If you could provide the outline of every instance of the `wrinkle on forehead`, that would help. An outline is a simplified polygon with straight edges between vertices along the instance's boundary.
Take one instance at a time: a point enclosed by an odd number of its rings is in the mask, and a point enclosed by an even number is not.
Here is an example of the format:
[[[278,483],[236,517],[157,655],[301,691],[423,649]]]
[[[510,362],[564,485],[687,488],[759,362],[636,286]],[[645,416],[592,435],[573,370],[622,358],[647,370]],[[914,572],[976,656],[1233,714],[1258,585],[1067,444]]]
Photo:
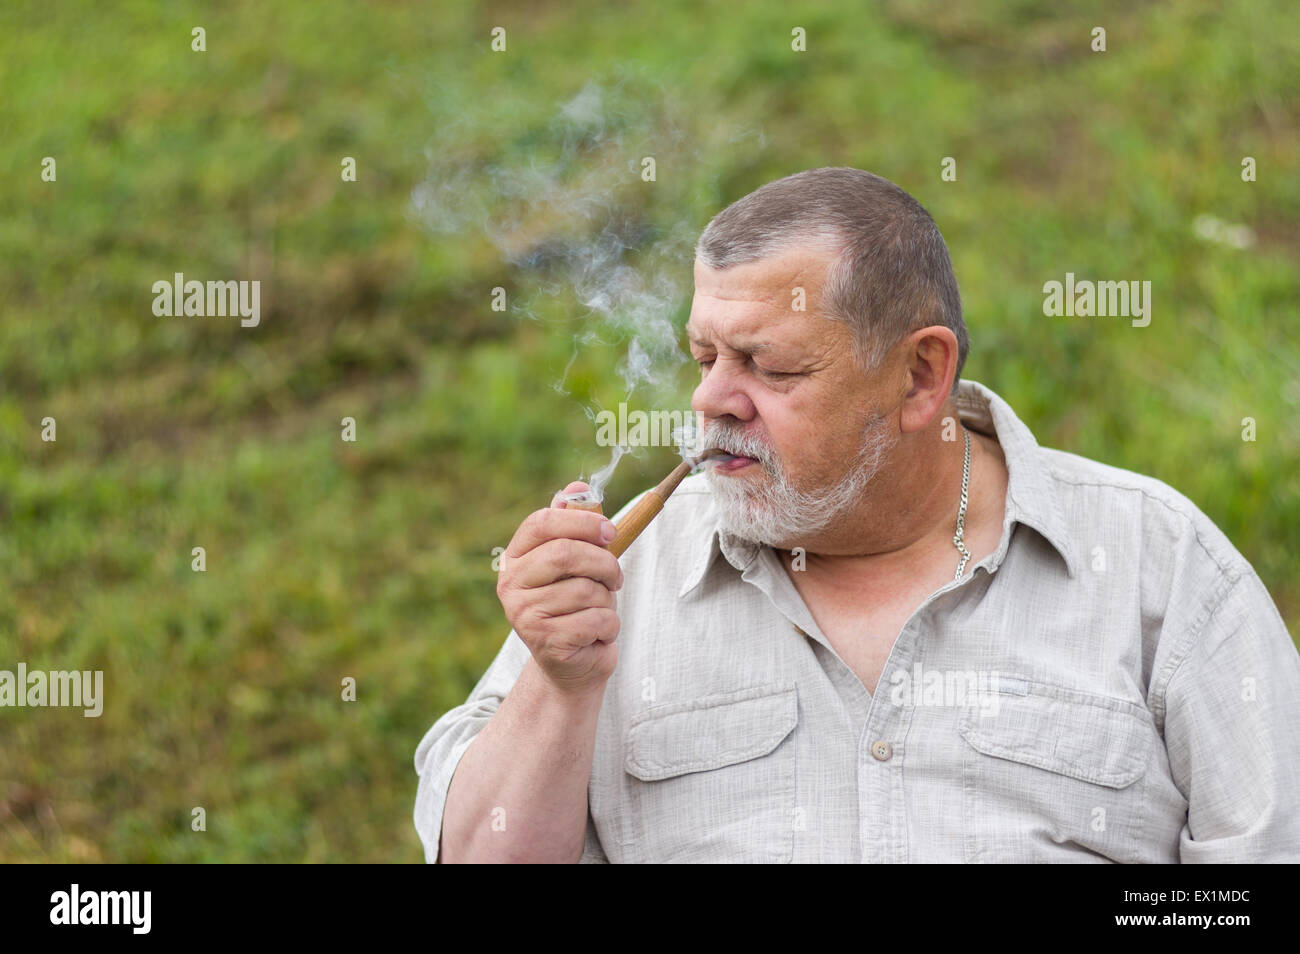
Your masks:
[[[691,318],[686,328],[687,335],[692,342],[702,346],[712,344],[716,338],[726,342],[741,340],[748,342],[742,350],[755,353],[768,349],[773,345],[767,341],[755,342],[760,338],[781,338],[780,331],[785,324],[775,311],[769,310],[761,312],[751,309],[749,314],[719,314],[715,312],[701,317],[693,308]]]
[[[757,295],[747,294],[735,295],[715,294],[705,291],[701,291],[697,289],[695,293],[695,298],[710,298],[721,301],[752,302],[761,302],[766,303],[773,302],[777,297],[777,291],[767,294]]]
[[[778,296],[781,292],[800,286],[807,288],[820,287],[824,280],[829,263],[815,258],[810,259],[808,253],[794,254],[784,255],[720,269],[712,269],[697,261],[695,269],[696,292],[719,298],[751,300],[769,300]],[[702,292],[699,287],[703,284],[708,290]]]
[[[812,248],[795,247],[776,255],[724,269],[713,269],[696,259],[695,266],[695,299],[710,299],[720,302],[744,302],[768,309],[787,310],[786,303],[792,296],[795,288],[802,288],[810,305],[818,300],[831,262],[822,251]]]
[[[696,261],[696,290],[686,330],[692,341],[705,344],[704,335],[746,338],[771,335],[781,338],[788,337],[793,325],[805,325],[808,317],[816,316],[813,310],[795,312],[785,303],[797,287],[802,287],[811,305],[817,299],[826,263],[814,258],[810,260],[808,252],[797,250],[787,254],[721,270],[710,269]]]

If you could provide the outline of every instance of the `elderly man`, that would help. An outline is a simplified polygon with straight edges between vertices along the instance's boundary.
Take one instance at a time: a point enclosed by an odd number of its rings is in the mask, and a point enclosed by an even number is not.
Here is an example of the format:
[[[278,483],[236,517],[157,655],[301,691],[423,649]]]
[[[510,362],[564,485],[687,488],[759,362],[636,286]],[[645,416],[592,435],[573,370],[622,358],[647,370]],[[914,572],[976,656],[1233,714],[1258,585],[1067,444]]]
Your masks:
[[[509,543],[497,590],[513,631],[466,703],[441,717],[418,745],[416,823],[429,861],[806,862],[1240,862],[1300,860],[1300,658],[1261,580],[1223,534],[1187,499],[1160,481],[1040,446],[1006,402],[981,384],[958,380],[969,346],[947,248],[929,214],[902,189],[868,172],[830,167],[768,183],[717,215],[699,239],[688,338],[702,374],[692,405],[704,418],[706,442],[738,456],[685,482],[619,563],[605,548],[611,525],[598,514],[550,507],[528,516]]]

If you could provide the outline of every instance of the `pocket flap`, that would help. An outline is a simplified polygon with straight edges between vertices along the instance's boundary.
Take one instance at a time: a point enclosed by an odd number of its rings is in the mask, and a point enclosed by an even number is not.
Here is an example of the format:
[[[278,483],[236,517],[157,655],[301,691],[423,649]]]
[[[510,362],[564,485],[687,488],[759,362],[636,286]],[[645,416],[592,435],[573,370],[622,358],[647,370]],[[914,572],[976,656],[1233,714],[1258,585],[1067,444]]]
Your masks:
[[[1142,776],[1148,765],[1151,740],[1150,727],[1141,707],[1126,701],[1031,683],[1026,695],[999,695],[996,715],[981,716],[978,710],[968,710],[963,716],[960,731],[966,742],[980,753],[1025,764],[1087,782],[1118,789],[1126,787]]]
[[[655,781],[687,773],[714,769],[760,757],[774,750],[795,727],[797,720],[797,692],[794,688],[762,686],[709,696],[687,703],[678,703],[655,707],[634,717],[627,731],[625,768],[628,773],[644,781]]]

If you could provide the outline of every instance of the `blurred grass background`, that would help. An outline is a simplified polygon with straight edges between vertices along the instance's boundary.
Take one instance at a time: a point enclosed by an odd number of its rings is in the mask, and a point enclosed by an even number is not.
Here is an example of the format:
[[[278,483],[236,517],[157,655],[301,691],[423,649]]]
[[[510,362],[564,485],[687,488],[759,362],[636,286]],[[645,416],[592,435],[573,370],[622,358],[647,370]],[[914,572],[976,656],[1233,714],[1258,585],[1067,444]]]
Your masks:
[[[627,209],[653,235],[701,227],[722,207],[765,182],[804,168],[844,164],[876,171],[912,192],[934,215],[953,253],[973,343],[965,373],[1006,397],[1043,443],[1161,478],[1196,501],[1258,569],[1293,632],[1300,623],[1300,346],[1297,342],[1300,32],[1290,0],[1042,5],[1008,0],[858,4],[345,3],[99,4],[61,1],[0,6],[0,668],[104,669],[106,708],[99,720],[72,709],[0,710],[0,861],[420,861],[412,820],[415,743],[438,716],[464,699],[508,632],[495,597],[490,552],[561,485],[603,463],[582,405],[623,399],[617,335],[574,353],[574,307],[473,229],[433,236],[411,214],[411,196],[450,145],[465,164],[548,149],[545,120],[588,85],[634,74],[633,105],[653,125],[668,114],[687,147]],[[151,284],[180,270],[190,278],[262,280],[262,325],[244,330],[234,319],[153,317]],[[1041,284],[1065,275],[1154,282],[1153,323],[1043,317]],[[609,493],[616,507],[660,477],[668,450],[621,463]],[[1198,238],[1191,223],[1202,213],[1251,227],[1257,240],[1246,250]],[[492,312],[495,285],[529,311]],[[489,52],[491,27],[507,28],[507,53]],[[340,181],[341,157],[357,158],[358,182]],[[57,158],[57,183],[40,181],[41,157]],[[1241,182],[1241,157],[1257,158],[1258,182]],[[958,159],[958,181],[939,181],[943,156]],[[340,441],[341,417],[357,419],[358,442]],[[190,51],[191,27],[207,29],[207,53]],[[807,29],[808,53],[790,51],[792,27]],[[191,547],[206,547],[207,572],[190,571]],[[689,313],[689,261],[674,321]],[[57,443],[39,440],[43,417],[57,418]],[[190,831],[191,807],[206,808],[207,831]],[[1107,28],[1107,52],[1089,50],[1095,25]],[[340,701],[343,677],[357,679],[357,702]],[[1241,441],[1242,418],[1257,420],[1258,442]],[[653,143],[628,143],[629,158],[658,152]],[[689,406],[687,370],[671,407]]]

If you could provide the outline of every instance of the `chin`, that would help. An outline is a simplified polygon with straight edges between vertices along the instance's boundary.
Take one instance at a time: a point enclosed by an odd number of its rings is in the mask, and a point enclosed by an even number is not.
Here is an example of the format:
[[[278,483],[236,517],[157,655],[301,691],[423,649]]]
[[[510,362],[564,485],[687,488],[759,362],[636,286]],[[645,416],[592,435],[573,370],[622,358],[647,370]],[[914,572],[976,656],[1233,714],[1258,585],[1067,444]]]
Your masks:
[[[784,548],[794,539],[797,545],[797,534],[791,532],[791,528],[782,525],[783,521],[777,520],[753,504],[737,504],[729,502],[719,505],[719,529],[743,540],[758,544]]]

